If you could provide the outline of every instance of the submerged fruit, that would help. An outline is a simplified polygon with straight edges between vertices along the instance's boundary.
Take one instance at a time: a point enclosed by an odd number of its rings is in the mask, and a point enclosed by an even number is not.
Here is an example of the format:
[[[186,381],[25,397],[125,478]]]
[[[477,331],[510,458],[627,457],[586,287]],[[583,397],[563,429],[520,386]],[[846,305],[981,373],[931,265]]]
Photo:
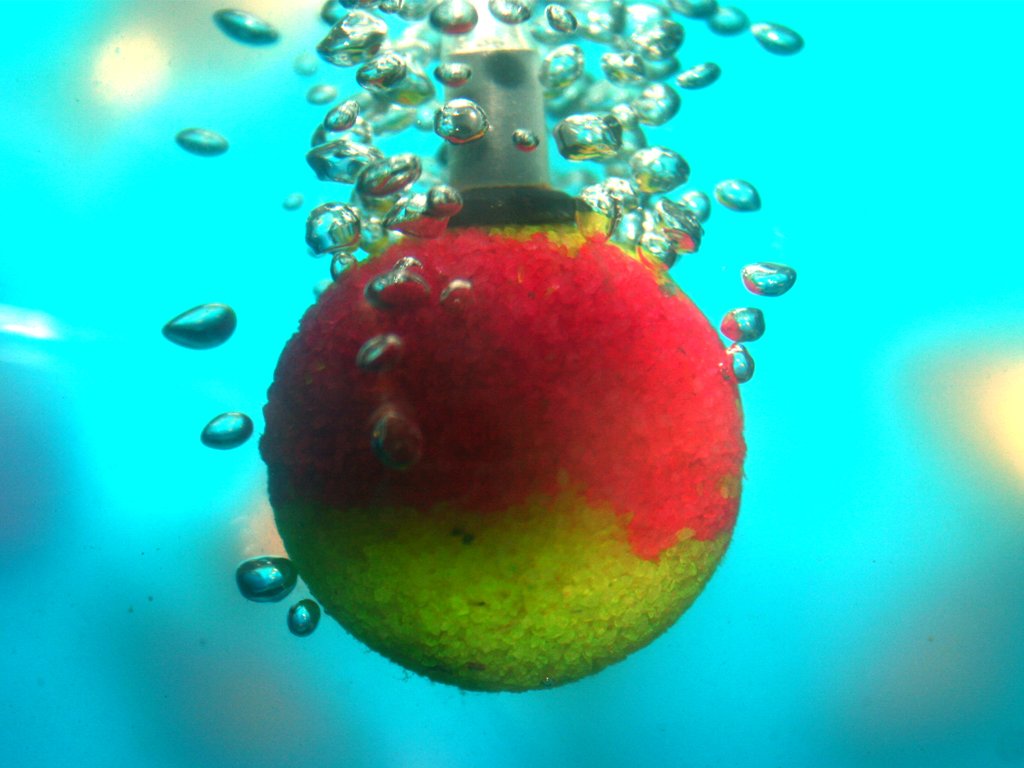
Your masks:
[[[736,517],[743,457],[742,419],[732,364],[708,321],[665,275],[663,266],[642,261],[598,237],[586,241],[572,228],[455,230],[431,240],[407,239],[372,260],[353,266],[309,310],[282,354],[265,409],[266,431],[261,440],[277,525],[292,561],[323,608],[359,639],[391,659],[435,680],[477,690],[525,690],[570,682],[597,671],[647,644],[672,624],[697,596],[725,550]],[[390,338],[396,353],[386,366],[359,365],[368,342]],[[392,290],[387,302],[376,300],[380,283]]]

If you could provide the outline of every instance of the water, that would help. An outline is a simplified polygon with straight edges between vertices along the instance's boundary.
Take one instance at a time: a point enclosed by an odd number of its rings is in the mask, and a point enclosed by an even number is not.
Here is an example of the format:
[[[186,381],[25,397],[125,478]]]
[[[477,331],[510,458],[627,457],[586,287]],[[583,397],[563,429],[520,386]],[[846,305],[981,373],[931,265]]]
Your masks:
[[[709,88],[683,93],[682,113],[648,137],[685,155],[692,175],[669,199],[737,177],[756,183],[762,209],[739,215],[716,204],[700,252],[680,259],[672,272],[713,320],[750,300],[760,303],[772,330],[754,343],[758,372],[743,388],[749,456],[743,505],[734,545],[700,601],[667,635],[625,662],[578,684],[518,696],[465,694],[420,680],[366,651],[326,617],[313,635],[299,640],[287,630],[288,607],[306,595],[301,584],[281,603],[255,604],[241,599],[230,576],[240,559],[281,551],[268,528],[255,438],[232,451],[210,451],[196,437],[210,415],[237,409],[253,416],[258,437],[269,371],[328,264],[304,257],[303,221],[310,208],[337,199],[338,186],[315,179],[299,155],[325,109],[304,103],[311,80],[292,71],[292,62],[327,34],[316,2],[251,6],[282,33],[273,47],[241,46],[209,22],[218,5],[193,4],[10,4],[1,58],[10,108],[0,135],[5,174],[5,259],[0,270],[0,425],[11,449],[0,471],[7,612],[20,618],[1,629],[3,676],[10,696],[0,750],[9,765],[58,765],[71,753],[80,765],[228,766],[241,764],[518,766],[658,764],[784,766],[1016,766],[1022,753],[1021,475],[1015,460],[1014,374],[1024,362],[1021,288],[1013,281],[1016,208],[1011,195],[988,195],[972,212],[970,243],[951,235],[941,195],[902,195],[864,230],[863,202],[900,189],[999,189],[1023,171],[1016,114],[1018,3],[740,3],[752,21],[782,21],[807,41],[797,56],[772,56],[749,33],[726,38],[686,17],[681,66],[715,60],[724,74]],[[156,331],[180,311],[212,300],[234,306],[241,322],[228,343],[199,352],[166,342]],[[738,278],[744,266],[762,261],[797,268],[801,284],[780,298],[752,298]],[[214,128],[232,143],[220,158],[192,157],[173,143],[175,132],[192,125]],[[854,66],[867,50],[892,51],[886,78],[867,78]],[[145,415],[147,441],[125,441],[124,414]],[[38,246],[59,239],[76,259],[53,262]],[[922,276],[952,273],[958,278],[939,298]],[[302,218],[280,206],[292,191],[304,195]],[[950,29],[961,57],[973,67],[949,66]],[[121,61],[148,76],[118,80]],[[335,69],[321,60],[316,79],[333,79]],[[956,171],[934,160],[960,152]]]

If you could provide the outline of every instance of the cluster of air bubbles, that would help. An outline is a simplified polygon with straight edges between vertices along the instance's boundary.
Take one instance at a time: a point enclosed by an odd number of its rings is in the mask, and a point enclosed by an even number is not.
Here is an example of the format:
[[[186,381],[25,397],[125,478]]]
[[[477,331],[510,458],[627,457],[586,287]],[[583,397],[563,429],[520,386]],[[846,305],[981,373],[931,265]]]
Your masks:
[[[237,566],[235,574],[236,584],[243,597],[254,602],[280,602],[293,592],[298,580],[298,572],[289,558],[264,555],[245,560]],[[289,609],[287,615],[287,627],[292,634],[302,637],[310,635],[318,626],[321,616],[321,608],[314,600],[307,598],[294,603]]]
[[[619,0],[566,0],[541,6],[521,0],[329,0],[320,14],[332,27],[316,48],[323,62],[353,70],[355,91],[331,109],[315,132],[307,160],[319,180],[352,185],[347,198],[315,207],[307,222],[307,241],[314,254],[331,254],[330,280],[321,281],[318,292],[341,278],[357,263],[356,250],[375,256],[401,236],[438,237],[462,206],[458,192],[442,182],[448,157],[463,145],[482,140],[507,142],[518,151],[531,152],[547,141],[568,164],[554,184],[575,196],[576,225],[585,236],[604,236],[643,260],[669,268],[700,249],[713,201],[728,211],[750,213],[761,209],[761,198],[753,183],[734,178],[722,180],[712,189],[690,188],[690,165],[678,149],[647,136],[654,129],[669,137],[680,112],[698,106],[696,93],[717,83],[723,72],[717,63],[687,57],[686,26],[703,22],[716,35],[732,37],[746,31],[768,52],[792,55],[804,45],[798,33],[778,24],[753,23],[741,9],[717,4],[716,0],[658,0],[630,5]],[[459,92],[479,76],[467,62],[443,57],[442,50],[470,38],[478,27],[489,35],[515,27],[539,49],[537,77],[544,95],[549,134],[545,137],[535,127],[504,127],[499,137],[484,107]],[[753,372],[753,360],[740,342],[751,342],[764,331],[763,315],[755,308],[740,308],[726,315],[721,331],[735,343],[729,352],[736,381],[746,381]],[[379,276],[368,283],[366,298],[379,309],[425,298],[430,293],[415,270],[398,269]],[[744,268],[743,283],[756,296],[779,296],[795,281],[795,272],[787,266],[763,263]],[[386,152],[380,140],[408,130],[431,132],[442,140],[436,156]],[[453,285],[445,289],[453,306],[470,294],[469,286]],[[393,414],[382,421],[380,435],[397,435]],[[393,340],[380,349],[383,361],[398,348]],[[361,361],[377,360],[370,345]],[[680,93],[694,93],[694,104],[685,103]],[[396,16],[402,23],[389,25],[388,16]]]

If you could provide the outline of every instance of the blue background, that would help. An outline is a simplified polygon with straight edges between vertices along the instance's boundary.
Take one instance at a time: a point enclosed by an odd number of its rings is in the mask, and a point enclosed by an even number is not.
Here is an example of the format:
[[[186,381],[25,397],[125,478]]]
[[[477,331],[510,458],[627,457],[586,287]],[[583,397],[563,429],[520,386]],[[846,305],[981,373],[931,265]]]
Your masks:
[[[769,332],[752,346],[758,372],[743,388],[749,449],[743,505],[732,548],[705,593],[673,630],[628,660],[576,685],[528,694],[467,694],[411,676],[355,642],[329,619],[307,640],[289,636],[284,605],[252,605],[237,595],[232,572],[239,559],[273,548],[255,439],[236,451],[211,452],[196,439],[205,421],[226,409],[258,415],[273,364],[327,266],[304,252],[304,211],[335,194],[313,178],[301,157],[324,108],[305,103],[308,87],[349,77],[324,65],[311,78],[296,75],[291,62],[324,34],[315,2],[247,2],[283,31],[279,44],[258,50],[229,41],[209,22],[218,2],[4,2],[1,28],[0,209],[0,612],[0,764],[10,766],[380,766],[389,768],[543,766],[1024,766],[1024,344],[1021,47],[1024,2],[744,2],[750,18],[790,24],[808,40],[798,57],[770,56],[748,35],[723,39],[688,21],[683,62],[717,61],[726,73],[710,90],[685,94],[682,112],[658,138],[681,150],[694,169],[691,186],[708,190],[721,178],[742,177],[758,185],[765,207],[754,215],[714,208],[702,249],[673,272],[711,318],[750,302],[765,308]],[[158,331],[170,316],[206,300],[229,302],[241,317],[235,337],[220,349],[197,353],[165,342]],[[800,271],[797,286],[784,298],[751,301],[737,278],[740,266],[758,260],[786,261]],[[195,158],[173,144],[176,131],[195,125],[221,131],[233,145],[222,158]],[[292,191],[306,196],[302,210],[285,211],[280,202]]]

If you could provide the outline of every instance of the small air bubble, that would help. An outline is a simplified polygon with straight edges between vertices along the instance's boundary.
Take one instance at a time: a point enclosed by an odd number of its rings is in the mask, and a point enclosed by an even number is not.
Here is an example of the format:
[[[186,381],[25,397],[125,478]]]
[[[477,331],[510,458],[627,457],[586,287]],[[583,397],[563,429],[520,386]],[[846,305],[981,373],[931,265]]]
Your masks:
[[[548,24],[552,30],[562,34],[570,34],[576,31],[578,26],[578,22],[574,14],[564,6],[559,4],[549,4],[545,10],[545,16]]]
[[[749,25],[749,20],[746,14],[738,8],[732,7],[720,7],[707,19],[708,27],[714,32],[721,35],[734,35],[743,32]]]
[[[558,123],[553,131],[557,147],[561,155],[570,160],[587,160],[612,157],[622,148],[622,125],[617,119],[609,115],[584,114],[569,116]]]
[[[655,83],[646,87],[638,98],[632,102],[631,106],[641,124],[653,126],[661,126],[673,118],[679,111],[681,100],[677,93],[670,87],[661,83]]]
[[[442,106],[435,116],[434,132],[452,144],[462,144],[477,140],[483,137],[489,129],[488,119],[482,108],[475,102],[468,99],[452,99]]]
[[[761,206],[761,200],[755,187],[748,182],[736,179],[721,181],[715,188],[715,197],[722,205],[732,210],[740,212],[753,212],[759,210]]]
[[[720,67],[715,62],[707,62],[695,66],[679,74],[676,79],[676,83],[679,87],[690,90],[700,89],[708,86],[717,81],[721,73]]]
[[[646,59],[650,61],[659,61],[670,59],[680,47],[684,38],[684,29],[678,22],[670,19],[656,18],[641,25],[630,37],[630,41],[637,51]]]
[[[630,159],[630,166],[640,191],[648,193],[668,192],[685,183],[689,176],[690,169],[686,161],[676,151],[663,147],[657,146],[637,150]]]
[[[531,152],[539,146],[540,140],[534,132],[527,129],[515,129],[512,134],[512,142],[516,148],[524,152]]]
[[[422,165],[419,157],[412,153],[402,153],[367,165],[360,174],[356,183],[356,189],[361,194],[373,197],[386,197],[400,192],[418,180],[422,172]]]
[[[397,53],[390,51],[386,51],[376,56],[361,66],[356,73],[356,81],[363,88],[373,93],[382,93],[392,88],[405,78],[409,69],[405,59]]]
[[[437,80],[446,86],[452,88],[460,87],[466,84],[470,79],[472,75],[472,68],[468,64],[461,62],[447,62],[439,65],[435,68],[434,73]]]
[[[304,199],[302,193],[292,193],[287,195],[282,202],[282,207],[286,210],[296,210],[302,206]]]
[[[523,0],[488,0],[488,7],[491,14],[494,18],[506,24],[513,25],[522,23],[528,20],[532,16],[532,11],[530,3]]]
[[[708,220],[711,212],[711,201],[707,194],[698,190],[691,190],[682,195],[679,202],[691,209],[697,217],[698,221],[702,224]]]
[[[721,332],[728,338],[737,342],[750,342],[761,338],[765,330],[765,324],[763,314],[758,308],[738,308],[730,311],[724,316],[720,326]]]
[[[284,557],[261,556],[243,561],[236,569],[236,582],[241,593],[246,599],[256,602],[276,602],[281,600],[293,590],[297,580],[297,573],[291,561]]]
[[[421,458],[423,446],[423,436],[418,426],[411,420],[391,407],[385,407],[379,412],[371,431],[371,449],[380,462],[389,468],[401,470],[409,468]]]
[[[751,379],[754,373],[755,366],[753,358],[743,344],[735,343],[728,347],[726,351],[730,362],[733,375],[738,383],[745,383]]]
[[[782,55],[791,55],[797,53],[803,48],[804,42],[802,38],[797,32],[779,24],[763,23],[755,23],[749,29],[760,44],[769,52]]]
[[[293,68],[296,73],[301,76],[311,76],[316,73],[318,66],[318,61],[314,53],[308,52],[304,52],[295,58],[293,64]]]
[[[218,28],[226,35],[237,42],[249,45],[258,46],[271,44],[279,40],[279,33],[270,23],[253,14],[238,10],[225,9],[217,11],[213,14],[213,19]]]
[[[318,626],[321,615],[321,608],[314,600],[304,599],[293,605],[289,610],[287,617],[287,624],[290,632],[299,637],[309,636]]]
[[[356,356],[356,364],[358,368],[366,372],[377,373],[385,372],[395,367],[401,356],[403,348],[403,343],[400,337],[395,334],[382,334],[368,339],[360,348]]]
[[[200,435],[201,442],[208,447],[218,449],[231,449],[239,446],[246,442],[252,435],[254,427],[251,418],[242,412],[227,412],[214,417],[203,429]]]
[[[741,275],[742,281],[747,290],[757,295],[773,297],[780,296],[788,292],[795,282],[797,274],[793,268],[783,264],[768,262],[762,262],[745,266],[742,270]]]
[[[340,251],[333,255],[330,266],[330,273],[333,281],[338,281],[354,267],[358,263],[354,256],[344,251]]]
[[[578,80],[584,71],[585,60],[583,50],[575,44],[566,44],[552,49],[544,58],[541,63],[538,78],[549,94],[555,93],[565,89]]]
[[[322,105],[327,104],[335,100],[338,96],[337,88],[332,85],[326,84],[313,85],[307,92],[306,99],[308,103],[316,105]]]
[[[317,46],[317,53],[325,60],[337,66],[350,66],[364,62],[376,55],[386,39],[388,28],[386,22],[373,14],[358,10],[354,10],[345,15],[334,25],[329,33]]]
[[[323,127],[328,132],[338,133],[350,130],[354,126],[359,115],[360,110],[359,105],[356,101],[349,99],[341,103],[334,107],[328,112],[323,121]]]
[[[353,249],[360,243],[360,217],[358,211],[351,206],[339,203],[326,203],[312,210],[307,218],[306,229],[306,242],[315,255],[321,255],[335,251]]]
[[[439,4],[434,7],[429,16],[431,26],[439,32],[449,35],[458,35],[470,32],[476,25],[478,21],[478,14],[476,8],[467,0],[442,0]]]
[[[457,278],[450,281],[441,292],[439,299],[441,304],[446,308],[452,310],[462,309],[470,303],[473,297],[471,281],[465,279]]]
[[[169,340],[178,345],[193,349],[209,349],[220,345],[229,339],[237,326],[237,316],[229,305],[218,303],[200,305],[180,314],[165,324],[162,330],[163,335]]]
[[[226,152],[229,148],[228,141],[220,134],[207,129],[197,128],[190,128],[179,132],[175,138],[178,146],[194,155],[210,157],[220,155]]]

